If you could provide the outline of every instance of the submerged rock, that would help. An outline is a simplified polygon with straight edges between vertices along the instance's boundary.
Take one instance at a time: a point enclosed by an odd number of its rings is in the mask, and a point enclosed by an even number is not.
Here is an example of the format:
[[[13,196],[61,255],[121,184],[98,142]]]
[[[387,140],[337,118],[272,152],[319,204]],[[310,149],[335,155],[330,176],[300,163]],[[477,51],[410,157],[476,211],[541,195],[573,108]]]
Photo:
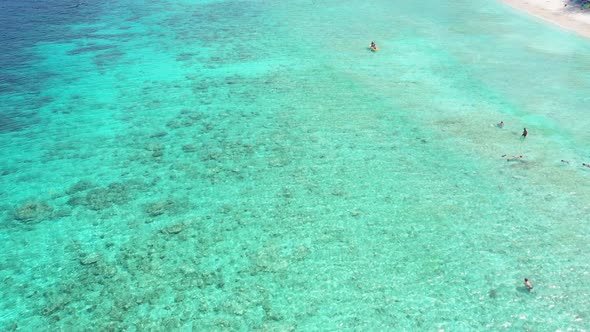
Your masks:
[[[68,189],[66,191],[67,194],[70,195],[92,188],[95,185],[91,182],[86,180],[81,180],[74,184]]]
[[[153,217],[161,215],[174,206],[174,202],[170,200],[166,200],[164,201],[157,202],[151,203],[146,205],[146,212],[149,216]]]
[[[160,231],[163,233],[166,234],[177,234],[183,231],[185,226],[183,223],[177,223],[170,225]]]
[[[157,150],[152,153],[152,157],[157,158],[159,158],[163,156],[163,151],[161,150]]]
[[[112,205],[112,201],[109,197],[108,192],[104,189],[96,189],[89,192],[86,196],[86,204],[90,209],[95,210],[101,210]]]
[[[67,204],[71,206],[75,206],[84,205],[86,204],[86,199],[83,197],[78,196],[74,196],[69,199],[68,198]]]
[[[25,222],[37,221],[37,222],[41,221],[50,217],[54,209],[44,202],[29,202],[16,208],[14,212],[14,219],[18,221]]]
[[[354,217],[357,217],[361,215],[362,213],[362,212],[358,210],[354,210],[350,212],[350,215]]]
[[[489,297],[492,298],[496,298],[498,295],[498,293],[496,289],[491,289],[488,294]]]
[[[146,150],[151,152],[160,151],[164,149],[164,145],[163,145],[160,143],[148,143],[145,148]]]
[[[182,125],[182,124],[177,121],[173,120],[170,121],[166,123],[166,127],[167,127],[171,129],[177,129],[183,126]]]
[[[115,205],[127,203],[129,199],[129,195],[126,186],[120,183],[112,183],[106,188],[101,188],[92,190],[88,192],[85,198],[85,203],[90,209],[95,210],[101,210],[108,207]]]
[[[196,149],[195,145],[192,144],[182,145],[182,150],[187,153],[195,152],[196,150]]]
[[[160,138],[165,136],[169,134],[168,133],[164,131],[160,131],[162,132],[153,133],[155,134],[150,135],[150,138]]]
[[[90,254],[80,258],[80,263],[83,265],[89,265],[97,263],[100,259],[100,254],[96,253],[92,253]]]

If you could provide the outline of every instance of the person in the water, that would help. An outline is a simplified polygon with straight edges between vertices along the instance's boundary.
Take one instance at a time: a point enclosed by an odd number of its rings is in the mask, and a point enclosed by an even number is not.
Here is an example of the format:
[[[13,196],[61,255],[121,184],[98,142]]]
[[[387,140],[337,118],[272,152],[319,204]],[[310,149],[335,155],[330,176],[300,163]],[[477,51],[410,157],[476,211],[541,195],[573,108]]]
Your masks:
[[[515,161],[523,158],[523,155],[514,155],[516,156],[509,157],[505,160],[510,161]],[[506,155],[501,156],[504,157],[506,157]]]
[[[499,121],[501,122],[497,123],[497,127],[499,128],[503,128],[504,126],[504,122],[503,121]]]
[[[524,127],[523,131],[522,135],[521,135],[523,139],[527,137],[528,133],[527,129],[525,128]]]
[[[528,278],[524,278],[524,286],[530,291],[532,291],[533,290],[533,286],[531,282]]]

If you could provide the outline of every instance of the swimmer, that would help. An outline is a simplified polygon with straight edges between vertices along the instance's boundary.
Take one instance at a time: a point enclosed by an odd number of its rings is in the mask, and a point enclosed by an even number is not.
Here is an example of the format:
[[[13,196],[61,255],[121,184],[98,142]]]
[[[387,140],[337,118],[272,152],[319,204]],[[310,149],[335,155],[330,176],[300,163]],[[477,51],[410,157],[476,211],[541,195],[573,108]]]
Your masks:
[[[567,164],[571,163],[567,160],[563,160],[562,158],[561,162]]]
[[[524,285],[529,291],[529,292],[533,290],[533,286],[531,282],[526,278],[524,278]]]
[[[504,126],[504,122],[503,121],[499,121],[501,122],[497,123],[497,127],[499,128],[503,128]]]
[[[527,129],[525,128],[524,127],[523,132],[521,136],[523,139],[527,137],[528,133]]]
[[[519,156],[513,156],[506,159],[508,161],[514,161],[520,159],[524,158],[523,157],[522,155],[517,155]],[[504,154],[503,158],[505,156]]]
[[[590,164],[582,163],[582,166],[589,168],[590,168]]]

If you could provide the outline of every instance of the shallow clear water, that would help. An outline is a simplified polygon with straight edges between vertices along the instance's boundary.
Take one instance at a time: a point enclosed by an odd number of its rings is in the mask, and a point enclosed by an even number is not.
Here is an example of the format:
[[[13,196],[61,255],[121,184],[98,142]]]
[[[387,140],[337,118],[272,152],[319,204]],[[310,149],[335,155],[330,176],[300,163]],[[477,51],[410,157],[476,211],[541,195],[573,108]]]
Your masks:
[[[0,83],[0,176],[0,239],[4,249],[0,253],[0,330],[430,330],[587,330],[590,326],[589,246],[590,170],[580,166],[589,162],[590,118],[586,115],[590,80],[590,41],[559,30],[496,3],[476,4],[466,1],[420,5],[410,1],[193,1],[146,1],[116,0],[94,4],[66,0],[49,2],[6,2],[1,4]],[[525,276],[535,284],[534,294],[521,287]],[[366,46],[375,39],[381,51],[371,54]],[[508,161],[501,155],[524,155],[519,161]],[[523,126],[530,132],[526,140],[519,139]],[[507,125],[501,130],[493,125],[502,119]]]

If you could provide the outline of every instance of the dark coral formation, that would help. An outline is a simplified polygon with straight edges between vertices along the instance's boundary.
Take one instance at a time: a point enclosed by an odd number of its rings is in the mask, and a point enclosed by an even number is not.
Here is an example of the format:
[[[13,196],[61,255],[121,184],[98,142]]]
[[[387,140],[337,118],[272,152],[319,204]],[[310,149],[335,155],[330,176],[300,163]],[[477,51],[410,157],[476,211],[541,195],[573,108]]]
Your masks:
[[[164,131],[160,131],[162,132],[157,132],[149,136],[151,138],[160,138],[165,137],[168,133]]]
[[[73,185],[65,192],[69,194],[69,198],[66,203],[73,207],[85,207],[93,211],[101,211],[114,206],[118,206],[126,204],[133,200],[137,192],[145,189],[146,184],[142,182],[131,180],[124,182],[115,182],[111,183],[105,187],[99,187],[88,181],[82,180]]]
[[[127,189],[124,184],[118,183],[112,183],[106,188],[101,188],[92,190],[87,193],[86,198],[86,204],[90,209],[95,210],[101,210],[109,207],[113,205],[119,205],[127,203],[129,200],[129,193]]]
[[[148,151],[152,152],[152,157],[158,159],[162,157],[165,147],[160,143],[150,143],[144,148]]]
[[[166,200],[150,203],[146,205],[145,210],[147,214],[151,217],[154,217],[159,216],[174,208],[175,204],[173,200],[167,199],[169,200]]]
[[[91,253],[89,254],[85,254],[80,257],[80,264],[83,265],[88,265],[95,264],[100,261],[101,257],[102,256],[98,253]]]
[[[99,51],[107,50],[112,49],[118,47],[115,45],[93,45],[91,46],[83,47],[72,50],[67,52],[67,55],[75,55],[87,53],[91,53]]]
[[[185,226],[183,223],[175,223],[168,226],[161,230],[162,233],[165,234],[177,234],[181,233],[184,230]]]
[[[152,153],[152,157],[157,158],[161,158],[163,155],[163,150],[157,150]]]
[[[17,207],[14,211],[14,220],[22,222],[39,222],[43,220],[47,219],[51,217],[53,213],[53,208],[44,202],[29,202]]]
[[[179,115],[175,118],[167,122],[166,125],[169,129],[177,129],[185,127],[190,127],[194,125],[199,123],[203,115],[197,111],[193,111],[186,109],[181,111]]]
[[[219,239],[229,225],[218,219],[210,225],[203,219],[186,219],[180,222],[172,222],[147,236],[143,234],[120,246],[106,243],[104,251],[85,251],[82,243],[75,243],[68,247],[75,258],[76,279],[60,281],[45,290],[31,294],[39,314],[51,322],[58,322],[64,330],[77,330],[72,324],[78,324],[81,316],[87,316],[98,330],[121,330],[131,326],[144,330],[177,330],[192,325],[204,330],[238,330],[246,324],[258,330],[276,330],[270,327],[287,327],[279,330],[292,330],[294,325],[273,299],[270,286],[257,282],[261,276],[281,278],[282,274],[287,272],[290,263],[303,261],[310,254],[307,248],[283,254],[284,248],[271,244],[258,248],[249,248],[243,254],[249,255],[250,259],[242,259],[241,252],[228,256],[237,259],[236,265],[221,265],[213,262],[214,254],[226,253]],[[151,315],[154,310],[163,314],[157,318]],[[217,319],[203,319],[212,316]]]
[[[131,191],[130,184],[125,184],[116,182],[108,185],[108,187],[91,189],[94,185],[86,181],[80,181],[69,188],[66,192],[71,196],[67,203],[72,206],[85,206],[92,210],[99,211],[110,207],[114,205],[121,205],[127,203],[131,200]]]
[[[182,146],[182,150],[187,153],[197,152],[196,151],[197,149],[195,145],[193,144],[187,144]]]
[[[67,195],[72,195],[79,192],[85,191],[95,186],[92,182],[85,180],[81,180],[76,183],[66,190]]]

